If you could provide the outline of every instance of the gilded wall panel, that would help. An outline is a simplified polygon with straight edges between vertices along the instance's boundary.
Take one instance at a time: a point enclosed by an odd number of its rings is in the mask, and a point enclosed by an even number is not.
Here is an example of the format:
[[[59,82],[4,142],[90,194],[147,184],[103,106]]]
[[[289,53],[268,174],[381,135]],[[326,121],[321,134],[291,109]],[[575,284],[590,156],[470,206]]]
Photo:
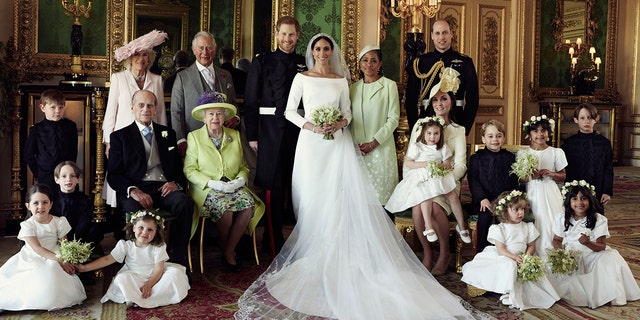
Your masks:
[[[503,108],[505,107],[498,105],[480,105],[477,114],[477,116],[490,116],[499,117],[503,116]]]
[[[466,3],[446,2],[442,2],[441,9],[438,14],[438,19],[445,19],[449,24],[453,34],[452,43],[452,48],[456,51],[463,53],[465,53],[465,44],[467,40],[465,37],[466,32],[465,25]],[[428,50],[433,49],[433,43],[430,37],[432,22],[426,21],[427,26],[422,30],[425,30],[425,40]]]
[[[504,96],[504,71],[505,59],[504,55],[505,49],[505,21],[504,16],[506,11],[504,7],[496,6],[480,5],[479,10],[479,19],[480,25],[478,29],[478,67],[479,92],[481,98],[496,99],[502,99]]]

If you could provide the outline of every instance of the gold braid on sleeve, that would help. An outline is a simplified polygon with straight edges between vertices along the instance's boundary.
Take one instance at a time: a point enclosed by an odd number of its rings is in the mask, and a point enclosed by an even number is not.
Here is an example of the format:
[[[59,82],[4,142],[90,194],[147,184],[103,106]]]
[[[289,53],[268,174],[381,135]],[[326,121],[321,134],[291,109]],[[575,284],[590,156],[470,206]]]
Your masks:
[[[419,71],[419,58],[414,60],[413,67],[415,75],[421,80],[421,85],[420,94],[418,98],[418,105],[421,105],[421,102],[427,95],[435,78],[435,75],[439,73],[444,67],[444,62],[441,60],[436,62],[426,74]],[[428,83],[425,79],[429,78]]]

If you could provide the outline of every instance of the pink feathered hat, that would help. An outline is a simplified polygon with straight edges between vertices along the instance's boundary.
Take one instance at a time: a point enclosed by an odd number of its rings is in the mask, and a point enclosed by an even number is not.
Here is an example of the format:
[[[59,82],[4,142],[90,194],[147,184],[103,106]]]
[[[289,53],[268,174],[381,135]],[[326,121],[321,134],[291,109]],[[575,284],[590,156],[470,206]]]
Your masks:
[[[167,33],[162,31],[154,30],[133,40],[119,48],[115,50],[115,59],[120,62],[128,58],[136,52],[154,49],[152,48],[156,46],[163,43],[168,37]]]

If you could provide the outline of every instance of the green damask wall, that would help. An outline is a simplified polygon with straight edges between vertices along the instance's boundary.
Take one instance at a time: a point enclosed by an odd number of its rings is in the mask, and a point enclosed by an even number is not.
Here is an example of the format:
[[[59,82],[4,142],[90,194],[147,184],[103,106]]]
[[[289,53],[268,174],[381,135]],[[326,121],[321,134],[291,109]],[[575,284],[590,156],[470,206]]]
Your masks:
[[[215,37],[218,48],[221,48],[225,46],[233,47],[234,7],[234,0],[211,0],[210,25],[210,31]],[[219,60],[215,59],[216,63]]]
[[[188,19],[189,19],[188,24],[187,43],[187,47],[182,49],[187,51],[187,52],[191,53],[191,42],[194,36],[197,32],[201,31],[200,24],[200,0],[181,0],[182,3],[187,5],[190,7]]]
[[[304,55],[309,41],[312,37],[318,33],[323,32],[328,34],[335,39],[338,44],[341,45],[341,18],[342,0],[297,0],[295,3],[295,17],[299,22],[301,26],[301,33],[296,50],[300,54]]]
[[[387,26],[386,34],[386,38],[380,45],[383,56],[383,69],[385,77],[386,77],[395,81],[400,81],[400,57],[404,54],[401,50],[403,39],[402,35],[400,33],[402,20],[390,15],[390,22]]]
[[[555,8],[556,0],[542,0],[541,7],[540,36],[540,58],[539,87],[548,88],[569,88],[570,76],[569,70],[570,64],[568,52],[558,52],[554,49],[555,41],[553,34],[554,29],[552,22],[555,16]],[[597,17],[598,28],[595,32],[593,43],[597,52],[596,56],[600,56],[602,61],[600,68],[600,75],[599,79],[596,83],[596,88],[604,88],[604,75],[606,56],[606,45],[608,4],[608,0],[595,0],[593,16]],[[575,42],[575,38],[571,41]],[[588,57],[587,53],[584,57]]]
[[[71,30],[74,19],[72,16],[65,16],[65,10],[63,9],[59,0],[40,0],[38,3],[38,19],[37,24],[38,28],[38,52],[52,54],[71,54],[71,47],[70,38]],[[89,13],[89,18],[81,18],[80,22],[83,26],[82,30],[83,34],[82,55],[106,55],[106,1],[93,1],[91,10]]]

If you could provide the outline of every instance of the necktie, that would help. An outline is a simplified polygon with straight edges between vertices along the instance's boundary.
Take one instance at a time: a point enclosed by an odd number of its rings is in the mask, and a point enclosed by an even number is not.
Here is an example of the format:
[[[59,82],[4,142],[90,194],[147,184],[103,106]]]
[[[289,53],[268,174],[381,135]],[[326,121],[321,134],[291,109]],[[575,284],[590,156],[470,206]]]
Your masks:
[[[145,126],[142,131],[143,135],[147,141],[148,141],[150,145],[152,141],[152,132],[150,127],[149,126]]]
[[[202,72],[204,78],[207,83],[212,91],[214,90],[214,83],[215,81],[212,73],[210,69],[209,68],[205,68]]]

